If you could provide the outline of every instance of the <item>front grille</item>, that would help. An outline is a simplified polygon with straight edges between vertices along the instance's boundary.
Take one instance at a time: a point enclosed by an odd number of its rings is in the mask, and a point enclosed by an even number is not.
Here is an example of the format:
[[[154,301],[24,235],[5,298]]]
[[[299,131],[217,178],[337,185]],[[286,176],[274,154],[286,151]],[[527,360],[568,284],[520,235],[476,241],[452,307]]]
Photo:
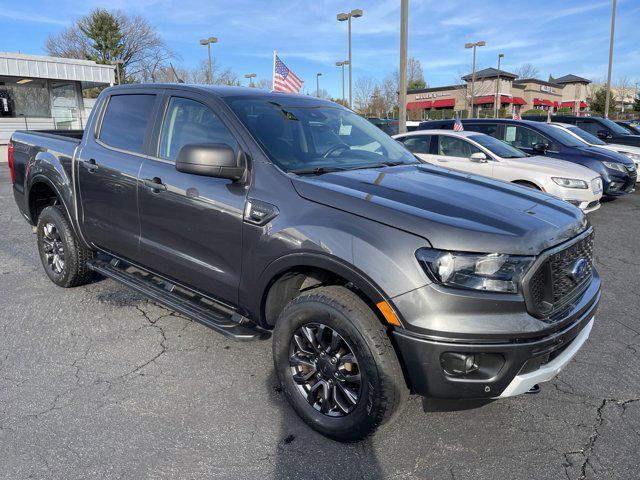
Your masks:
[[[559,310],[580,294],[590,282],[592,276],[594,235],[592,231],[588,235],[560,250],[550,254],[531,276],[526,285],[525,294],[528,298],[528,304],[535,315],[541,317],[548,317]],[[576,271],[576,264],[580,259],[584,259],[587,266],[580,271]]]

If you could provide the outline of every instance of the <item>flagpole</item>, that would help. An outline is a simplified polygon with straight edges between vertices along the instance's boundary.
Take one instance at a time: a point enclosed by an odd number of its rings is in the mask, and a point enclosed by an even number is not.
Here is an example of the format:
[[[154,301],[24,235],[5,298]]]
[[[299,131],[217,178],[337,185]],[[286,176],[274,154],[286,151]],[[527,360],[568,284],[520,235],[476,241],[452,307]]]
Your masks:
[[[272,79],[272,91],[276,90],[275,89],[275,77],[276,59],[276,50],[274,50],[273,55],[273,60]]]

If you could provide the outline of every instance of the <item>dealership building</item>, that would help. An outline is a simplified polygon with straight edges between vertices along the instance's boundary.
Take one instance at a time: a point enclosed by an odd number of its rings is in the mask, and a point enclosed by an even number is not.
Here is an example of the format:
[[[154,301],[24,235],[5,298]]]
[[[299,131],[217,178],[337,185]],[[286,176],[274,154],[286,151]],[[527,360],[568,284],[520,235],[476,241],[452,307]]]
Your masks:
[[[111,85],[114,83],[114,66],[97,64],[93,61],[0,52],[0,161],[6,161],[6,146],[14,131],[24,129],[80,129],[84,127],[90,110],[83,99],[82,91],[89,88]]]
[[[494,105],[497,99],[500,109],[505,109],[507,114],[533,109],[557,111],[562,108],[577,112],[584,112],[587,108],[587,86],[590,80],[573,75],[565,75],[550,82],[534,78],[519,79],[515,74],[493,68],[486,68],[475,73],[474,115],[480,115],[494,111]],[[407,91],[407,108],[412,118],[427,118],[437,116],[445,110],[470,112],[472,75],[462,76],[463,84]]]

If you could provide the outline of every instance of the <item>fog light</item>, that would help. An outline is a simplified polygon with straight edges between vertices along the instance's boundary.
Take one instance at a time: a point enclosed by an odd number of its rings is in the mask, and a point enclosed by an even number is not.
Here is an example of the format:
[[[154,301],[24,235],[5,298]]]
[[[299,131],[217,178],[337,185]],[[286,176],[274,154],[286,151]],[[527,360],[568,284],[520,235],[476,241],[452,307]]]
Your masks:
[[[451,352],[446,352],[441,355],[441,366],[447,375],[456,376],[468,375],[478,369],[478,364],[476,354],[470,354]]]
[[[609,191],[617,191],[621,189],[623,185],[623,183],[619,182],[611,182],[609,186]]]

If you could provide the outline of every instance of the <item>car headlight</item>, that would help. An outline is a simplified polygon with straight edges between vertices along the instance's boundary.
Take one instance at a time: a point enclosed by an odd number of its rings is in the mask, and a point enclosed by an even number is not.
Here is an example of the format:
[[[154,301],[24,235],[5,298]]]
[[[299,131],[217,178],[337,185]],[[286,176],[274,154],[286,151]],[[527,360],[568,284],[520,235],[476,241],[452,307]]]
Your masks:
[[[427,273],[437,282],[448,287],[494,292],[517,293],[522,279],[533,262],[535,257],[505,255],[496,253],[490,254],[475,254],[445,251],[427,248],[421,248],[416,253],[417,258]]]
[[[603,163],[605,166],[607,168],[625,173],[627,172],[627,170],[623,164],[619,163],[604,161]]]
[[[577,179],[558,177],[552,177],[552,179],[557,185],[568,188],[587,189],[589,185],[585,181]]]

